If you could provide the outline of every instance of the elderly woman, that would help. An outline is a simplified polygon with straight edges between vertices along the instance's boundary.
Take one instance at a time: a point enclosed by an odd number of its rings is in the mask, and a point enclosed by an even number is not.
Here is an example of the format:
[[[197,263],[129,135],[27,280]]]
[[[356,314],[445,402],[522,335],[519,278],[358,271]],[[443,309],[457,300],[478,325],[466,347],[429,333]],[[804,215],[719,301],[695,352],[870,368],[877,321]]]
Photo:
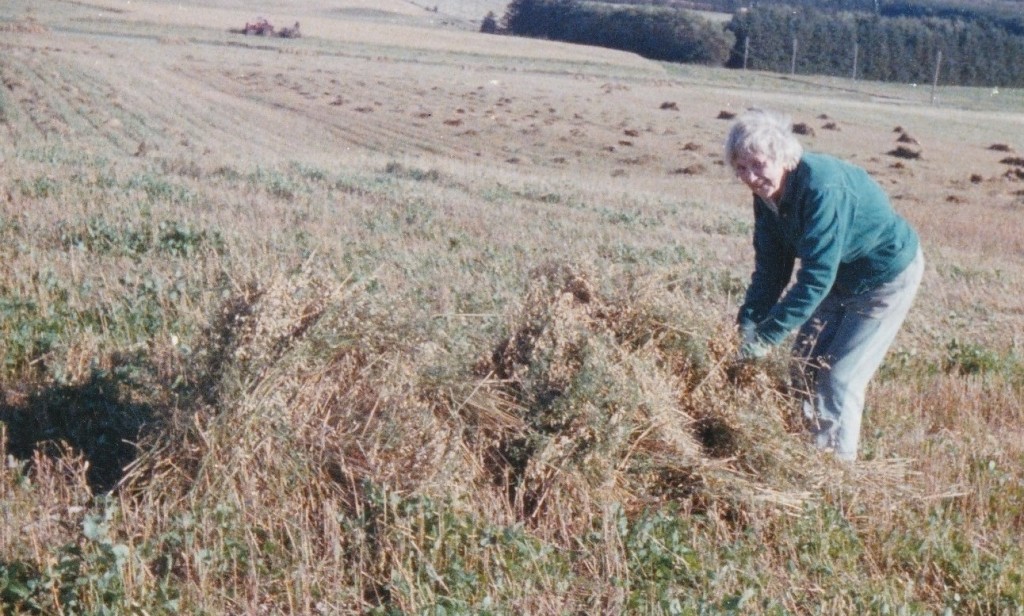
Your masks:
[[[794,386],[801,397],[804,415],[809,421],[815,446],[833,451],[840,460],[856,460],[866,389],[907,315],[923,276],[924,260],[915,230],[894,211],[884,190],[860,168],[827,155],[805,152],[792,132],[788,118],[761,109],[742,113],[731,129],[726,142],[726,156],[735,174],[753,192],[755,266],[737,321],[741,336],[740,357],[750,360],[761,358],[792,331],[798,329],[793,348]],[[790,284],[795,264],[795,280]]]

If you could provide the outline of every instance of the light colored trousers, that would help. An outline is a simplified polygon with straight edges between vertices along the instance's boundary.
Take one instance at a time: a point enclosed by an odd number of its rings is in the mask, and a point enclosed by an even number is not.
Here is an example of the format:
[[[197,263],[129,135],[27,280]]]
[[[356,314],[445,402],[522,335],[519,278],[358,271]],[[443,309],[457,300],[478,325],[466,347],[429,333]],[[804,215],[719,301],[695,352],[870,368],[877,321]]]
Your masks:
[[[793,384],[802,403],[803,414],[809,425],[814,443],[819,448],[833,450],[838,458],[849,461],[856,459],[867,387],[896,336],[916,296],[924,272],[924,257],[920,250],[911,264],[893,280],[860,294],[849,294],[833,289],[805,325],[799,331],[793,347]]]

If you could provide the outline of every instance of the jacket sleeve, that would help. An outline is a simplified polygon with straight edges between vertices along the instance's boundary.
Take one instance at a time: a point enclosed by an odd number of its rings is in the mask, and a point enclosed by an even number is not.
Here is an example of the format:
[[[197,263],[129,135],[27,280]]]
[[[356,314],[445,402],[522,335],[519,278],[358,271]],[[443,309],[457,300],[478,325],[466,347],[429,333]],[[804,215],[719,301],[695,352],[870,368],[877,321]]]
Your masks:
[[[811,316],[832,288],[842,258],[844,241],[848,226],[845,215],[852,211],[853,204],[846,202],[852,197],[848,191],[833,189],[807,195],[795,214],[799,217],[800,236],[796,255],[800,262],[794,283],[785,294],[769,311],[765,319],[757,325],[757,335],[768,344],[778,344],[793,330],[804,324]]]
[[[755,226],[753,240],[755,255],[755,267],[741,307],[737,317],[737,324],[741,330],[754,328],[768,316],[770,310],[776,303],[790,280],[794,264],[794,253],[783,239],[773,214],[768,213],[765,207],[757,204],[755,199]]]

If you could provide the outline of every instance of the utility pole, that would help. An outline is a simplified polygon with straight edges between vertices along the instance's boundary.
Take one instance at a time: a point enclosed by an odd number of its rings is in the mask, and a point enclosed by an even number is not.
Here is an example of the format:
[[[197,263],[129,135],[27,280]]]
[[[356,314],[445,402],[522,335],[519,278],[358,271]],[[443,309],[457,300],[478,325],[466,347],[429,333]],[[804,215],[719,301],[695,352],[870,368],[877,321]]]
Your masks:
[[[942,51],[938,49],[931,94],[931,104],[934,105],[935,104],[937,84],[939,79],[941,65],[942,59]]]
[[[743,67],[744,70],[746,70],[748,65],[749,49],[750,44],[749,35],[745,36],[744,44]]]
[[[851,79],[855,82],[857,78],[858,60],[858,52],[859,54],[858,42],[854,39],[853,50],[853,65]]]
[[[796,67],[796,62],[798,46],[798,40],[795,35],[792,40],[792,47],[791,70],[791,75],[795,75]]]

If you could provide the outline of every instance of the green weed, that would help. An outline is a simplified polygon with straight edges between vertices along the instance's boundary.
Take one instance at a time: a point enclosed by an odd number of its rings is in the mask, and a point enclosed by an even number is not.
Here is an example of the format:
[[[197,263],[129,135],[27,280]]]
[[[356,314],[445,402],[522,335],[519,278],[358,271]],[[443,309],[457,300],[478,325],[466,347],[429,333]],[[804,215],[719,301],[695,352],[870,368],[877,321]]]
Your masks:
[[[163,253],[180,258],[192,258],[204,251],[209,251],[216,255],[223,255],[227,249],[225,243],[218,230],[210,231],[203,229],[198,229],[191,225],[179,222],[163,221],[157,225],[157,251]]]
[[[147,227],[132,227],[112,225],[104,219],[94,218],[77,227],[66,224],[59,230],[59,241],[63,248],[89,251],[99,254],[132,255],[137,256],[147,253],[152,247],[152,231]]]
[[[751,221],[745,219],[729,218],[719,220],[715,222],[704,226],[703,231],[710,235],[719,235],[749,237],[752,233],[753,226]]]
[[[0,332],[3,342],[3,367],[8,374],[20,372],[35,364],[54,348],[76,318],[68,302],[70,291],[50,269],[33,275],[32,281],[47,299],[35,299],[7,291],[0,294]]]
[[[1021,376],[1023,369],[1019,360],[1012,354],[1000,354],[979,344],[954,338],[946,346],[946,353],[942,363],[942,369],[946,372],[967,376],[974,375],[997,374],[1008,376]]]
[[[424,171],[420,169],[407,167],[400,163],[392,161],[385,166],[384,173],[388,175],[404,179],[408,179],[419,182],[444,183],[444,178],[440,171],[433,169]]]
[[[102,255],[126,256],[139,257],[152,253],[162,254],[182,258],[193,258],[205,250],[217,255],[223,254],[226,249],[224,241],[219,232],[196,228],[190,224],[172,221],[161,221],[154,227],[148,223],[114,225],[102,218],[93,218],[80,225],[63,224],[59,232],[59,242],[63,248],[82,250]]]
[[[61,188],[57,181],[50,177],[45,176],[41,176],[29,181],[20,180],[15,183],[22,196],[35,199],[39,199],[57,196],[60,192]]]
[[[366,509],[358,519],[343,520],[342,524],[351,532],[355,530],[369,539],[371,545],[364,548],[370,553],[385,555],[381,575],[382,583],[377,590],[382,601],[368,613],[378,614],[407,613],[410,608],[427,613],[466,614],[500,614],[523,577],[568,587],[572,578],[571,563],[565,555],[533,537],[521,526],[495,526],[459,511],[457,504],[420,497],[402,497],[379,487],[369,487],[366,497]]]
[[[124,613],[129,608],[125,591],[125,572],[132,555],[130,548],[113,537],[111,525],[116,522],[117,508],[113,503],[101,499],[97,512],[86,514],[81,525],[81,533],[77,541],[58,547],[43,567],[19,561],[0,564],[0,595],[7,607],[19,613],[47,613],[113,615]]]
[[[146,201],[150,204],[159,202],[185,206],[198,204],[198,195],[188,187],[173,182],[168,178],[153,171],[132,176],[124,184],[124,189],[130,192],[140,192],[145,196]]]
[[[254,188],[264,190],[273,197],[287,201],[293,201],[300,195],[306,192],[305,187],[299,181],[282,171],[261,168],[250,174],[247,179],[249,185]]]

